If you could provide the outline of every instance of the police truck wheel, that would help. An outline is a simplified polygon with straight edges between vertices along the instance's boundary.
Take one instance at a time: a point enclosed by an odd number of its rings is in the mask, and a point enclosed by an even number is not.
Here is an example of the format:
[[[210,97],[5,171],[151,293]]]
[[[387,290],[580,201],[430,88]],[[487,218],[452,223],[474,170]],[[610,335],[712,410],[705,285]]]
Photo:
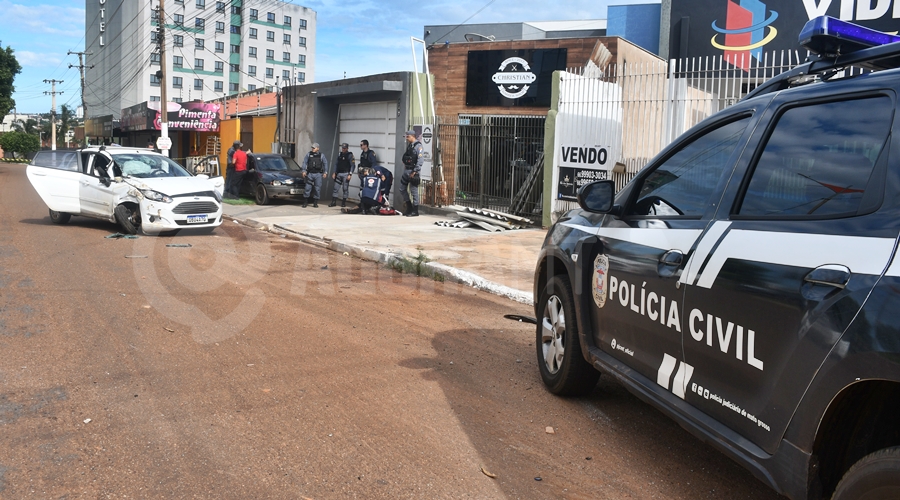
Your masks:
[[[50,218],[52,223],[57,224],[65,224],[69,222],[71,215],[67,213],[59,212],[53,210],[49,210]]]
[[[255,200],[258,205],[267,205],[269,202],[269,197],[266,190],[265,186],[261,184],[258,184],[255,193]]]
[[[893,447],[877,451],[864,457],[854,464],[843,477],[837,487],[832,498],[834,500],[883,500],[900,498],[900,447]]]
[[[555,276],[548,281],[539,299],[543,309],[536,328],[536,348],[538,364],[543,382],[550,392],[559,395],[580,395],[587,394],[595,387],[600,374],[585,360],[581,348],[571,286],[566,276]]]
[[[116,220],[126,233],[131,234],[137,234],[140,224],[140,216],[139,212],[124,204],[116,207],[114,212]]]

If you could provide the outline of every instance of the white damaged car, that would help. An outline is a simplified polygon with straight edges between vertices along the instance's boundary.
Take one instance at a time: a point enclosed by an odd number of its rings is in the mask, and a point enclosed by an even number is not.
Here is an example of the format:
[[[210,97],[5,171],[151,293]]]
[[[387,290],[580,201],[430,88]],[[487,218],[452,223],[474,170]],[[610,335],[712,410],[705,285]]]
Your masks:
[[[170,158],[147,149],[103,146],[76,150],[39,151],[26,169],[28,179],[49,209],[51,221],[58,224],[66,224],[73,214],[116,222],[128,233],[157,234],[161,232],[189,228],[206,228],[211,230],[222,223],[223,177],[210,178],[205,175],[192,175]]]

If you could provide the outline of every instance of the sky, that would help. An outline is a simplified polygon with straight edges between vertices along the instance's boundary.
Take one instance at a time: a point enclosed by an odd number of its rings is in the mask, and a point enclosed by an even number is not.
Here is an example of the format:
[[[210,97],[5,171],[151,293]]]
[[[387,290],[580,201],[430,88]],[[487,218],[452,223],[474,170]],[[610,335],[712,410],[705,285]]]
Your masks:
[[[314,81],[319,82],[390,72],[415,70],[409,37],[423,38],[424,25],[448,25],[480,23],[605,19],[608,4],[660,3],[658,0],[564,0],[560,2],[541,0],[439,0],[402,2],[394,0],[383,1],[361,0],[288,0],[288,2],[305,6],[317,11],[316,58]],[[0,0],[0,9],[4,19],[0,26],[0,47],[12,47],[22,68],[14,83],[16,90],[13,96],[18,113],[48,112],[51,108],[50,85],[42,80],[63,80],[57,87],[57,109],[64,103],[74,108],[80,105],[80,82],[77,57],[66,52],[84,51],[84,4],[78,0]]]

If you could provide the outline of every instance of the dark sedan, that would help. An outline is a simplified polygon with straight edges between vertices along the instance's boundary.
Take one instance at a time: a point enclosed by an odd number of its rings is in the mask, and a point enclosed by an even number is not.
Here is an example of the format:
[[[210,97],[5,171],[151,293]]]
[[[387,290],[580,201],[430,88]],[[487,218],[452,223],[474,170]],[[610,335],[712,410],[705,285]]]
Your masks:
[[[301,168],[294,159],[276,154],[262,154],[250,153],[248,157],[249,174],[244,177],[240,190],[241,194],[248,194],[253,196],[257,204],[266,205],[273,199],[302,199],[305,185],[302,175]]]

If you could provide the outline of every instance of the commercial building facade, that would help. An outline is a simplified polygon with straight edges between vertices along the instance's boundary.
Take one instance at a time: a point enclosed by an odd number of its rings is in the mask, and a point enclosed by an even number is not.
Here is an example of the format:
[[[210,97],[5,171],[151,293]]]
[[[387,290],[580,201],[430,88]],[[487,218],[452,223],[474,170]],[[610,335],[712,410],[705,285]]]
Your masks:
[[[314,81],[316,12],[305,7],[276,0],[165,0],[166,83],[161,81],[157,74],[160,69],[158,2],[147,0],[86,0],[86,37],[85,100],[88,116],[113,115],[117,120],[123,110],[142,103],[161,101],[161,85],[167,85],[167,100],[176,103],[216,99],[248,91],[290,84],[308,83]]]

